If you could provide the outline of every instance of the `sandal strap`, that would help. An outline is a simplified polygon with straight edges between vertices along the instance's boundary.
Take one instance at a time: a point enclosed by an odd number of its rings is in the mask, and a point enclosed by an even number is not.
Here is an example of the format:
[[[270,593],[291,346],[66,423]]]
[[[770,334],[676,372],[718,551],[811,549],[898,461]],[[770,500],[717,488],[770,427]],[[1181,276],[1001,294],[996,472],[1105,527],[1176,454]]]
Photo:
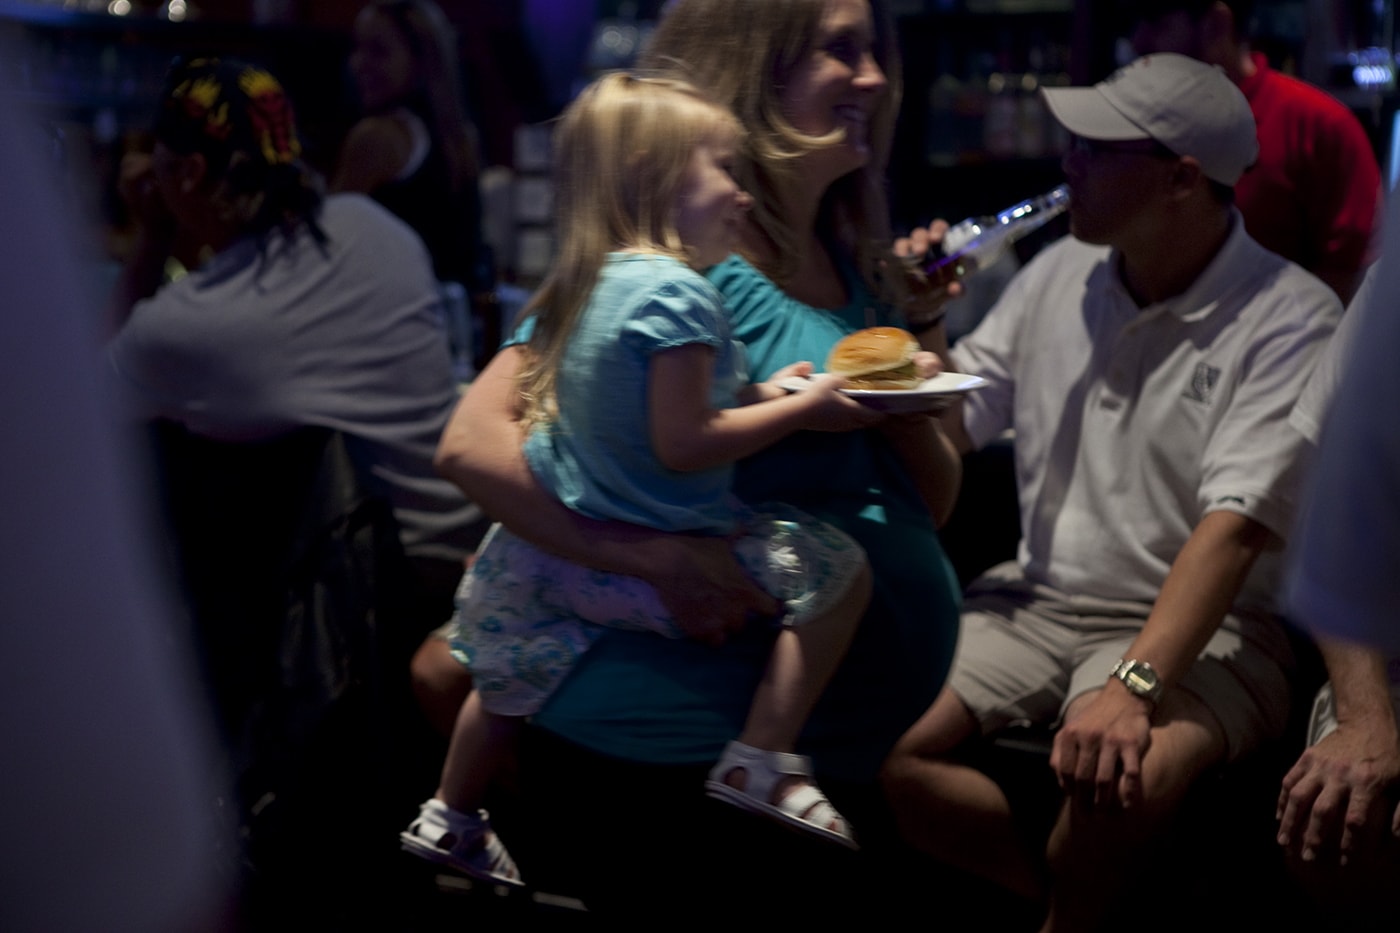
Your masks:
[[[460,838],[478,835],[491,828],[488,812],[483,809],[473,813],[467,813],[455,810],[435,798],[430,798],[420,806],[419,816],[410,824],[410,830],[426,837],[424,830],[441,833],[448,833]]]
[[[738,741],[729,741],[719,761],[712,769],[710,775],[711,780],[723,782],[733,770],[742,769],[745,773],[745,792],[751,796],[764,801],[771,801],[776,784],[786,777],[801,777],[810,781],[814,775],[810,757],[800,754],[763,750]]]
[[[832,827],[840,827],[832,830],[842,835],[850,835],[849,824],[817,786],[812,783],[795,789],[775,805],[792,816],[823,828]]]
[[[720,760],[710,772],[706,793],[748,811],[761,814],[850,847],[856,847],[850,824],[834,807],[814,781],[810,758],[797,754],[766,751],[738,742],[729,742]],[[789,776],[803,779],[780,798],[775,800],[775,788],[780,781]],[[742,790],[729,785],[726,779],[737,769],[743,769],[745,776]]]

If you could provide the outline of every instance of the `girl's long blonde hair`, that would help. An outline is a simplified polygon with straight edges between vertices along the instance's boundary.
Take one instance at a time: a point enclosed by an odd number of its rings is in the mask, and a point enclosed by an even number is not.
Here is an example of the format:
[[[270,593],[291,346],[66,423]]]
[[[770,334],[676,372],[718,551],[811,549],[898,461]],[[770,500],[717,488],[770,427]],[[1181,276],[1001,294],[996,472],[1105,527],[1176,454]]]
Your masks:
[[[679,0],[664,14],[644,54],[642,67],[684,76],[735,112],[748,134],[736,171],[739,182],[756,200],[749,217],[772,246],[773,263],[755,263],[781,287],[792,284],[802,240],[810,231],[794,229],[787,207],[794,187],[802,183],[795,166],[804,154],[840,142],[840,131],[817,138],[798,131],[783,114],[782,96],[798,66],[814,51],[828,0]],[[875,293],[896,300],[904,285],[898,276],[880,275],[892,241],[884,180],[900,98],[898,46],[889,16],[881,0],[871,0],[875,31],[873,54],[889,84],[870,117],[871,155],[865,167],[836,181],[823,196],[817,231],[853,258],[862,277]]]
[[[553,420],[556,410],[557,374],[567,345],[608,254],[619,249],[642,250],[689,260],[675,224],[676,201],[697,146],[710,141],[738,145],[744,132],[734,115],[684,81],[617,72],[604,75],[586,88],[565,111],[554,134],[555,211],[558,236],[557,257],[550,272],[523,312],[535,318],[526,365],[520,376],[527,425]]]

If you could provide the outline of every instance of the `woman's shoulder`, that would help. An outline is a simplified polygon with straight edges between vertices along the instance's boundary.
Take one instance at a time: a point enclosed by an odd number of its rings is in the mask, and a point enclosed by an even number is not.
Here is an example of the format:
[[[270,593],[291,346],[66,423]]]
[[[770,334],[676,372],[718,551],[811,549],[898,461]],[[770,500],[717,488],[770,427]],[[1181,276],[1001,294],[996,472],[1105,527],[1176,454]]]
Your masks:
[[[332,186],[333,190],[369,191],[400,176],[417,149],[417,140],[411,124],[399,112],[366,116],[357,121],[348,132],[340,152],[337,173]]]
[[[776,291],[779,286],[738,253],[731,253],[728,257],[706,271],[705,276],[717,285],[721,282],[739,287],[756,288],[770,288]]]
[[[848,290],[848,298],[845,307],[819,308],[791,295],[777,282],[750,261],[738,253],[732,253],[727,259],[708,270],[705,275],[719,290],[733,313],[759,311],[769,312],[780,309],[814,312],[819,315],[847,316],[856,308],[862,309],[873,302],[870,288],[864,283],[853,264],[841,258],[836,259],[839,273]]]
[[[732,316],[743,316],[759,312],[770,312],[779,306],[795,302],[774,281],[737,253],[732,255],[706,271],[705,277],[719,292]]]

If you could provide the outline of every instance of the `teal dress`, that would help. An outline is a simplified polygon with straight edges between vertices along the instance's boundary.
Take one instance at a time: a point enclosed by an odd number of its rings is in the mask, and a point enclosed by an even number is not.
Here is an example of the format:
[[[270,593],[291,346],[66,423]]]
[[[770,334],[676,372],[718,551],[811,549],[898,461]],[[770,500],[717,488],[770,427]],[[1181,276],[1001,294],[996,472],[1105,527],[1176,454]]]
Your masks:
[[[871,781],[895,740],[925,711],[943,685],[956,641],[960,605],[959,588],[926,509],[897,455],[874,430],[841,434],[800,432],[737,465],[734,490],[746,503],[787,502],[850,534],[867,552],[875,580],[872,601],[845,659],[809,720],[799,748],[813,757],[818,774],[855,782]],[[592,647],[534,718],[536,726],[600,754],[651,764],[701,764],[717,760],[725,743],[740,733],[752,696],[767,662],[774,633],[770,627],[754,625],[719,648],[632,632],[606,632]],[[733,256],[707,273],[726,301],[734,338],[745,345],[752,378],[759,382],[789,363],[809,359],[819,370],[830,347],[844,334],[864,326],[900,322],[888,308],[876,304],[856,277],[850,276],[851,303],[836,311],[816,309],[793,300],[742,259]]]

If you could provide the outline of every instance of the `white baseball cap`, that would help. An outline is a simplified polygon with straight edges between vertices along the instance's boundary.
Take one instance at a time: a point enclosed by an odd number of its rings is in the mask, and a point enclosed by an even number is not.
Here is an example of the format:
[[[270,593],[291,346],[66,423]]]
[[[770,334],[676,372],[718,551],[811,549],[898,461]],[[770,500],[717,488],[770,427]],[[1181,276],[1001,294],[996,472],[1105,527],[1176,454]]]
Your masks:
[[[1140,57],[1092,87],[1043,88],[1044,98],[1053,115],[1069,132],[1089,140],[1118,141],[1153,139],[1179,155],[1195,157],[1208,178],[1232,187],[1258,156],[1257,128],[1245,96],[1219,68],[1177,53],[1159,53]]]

